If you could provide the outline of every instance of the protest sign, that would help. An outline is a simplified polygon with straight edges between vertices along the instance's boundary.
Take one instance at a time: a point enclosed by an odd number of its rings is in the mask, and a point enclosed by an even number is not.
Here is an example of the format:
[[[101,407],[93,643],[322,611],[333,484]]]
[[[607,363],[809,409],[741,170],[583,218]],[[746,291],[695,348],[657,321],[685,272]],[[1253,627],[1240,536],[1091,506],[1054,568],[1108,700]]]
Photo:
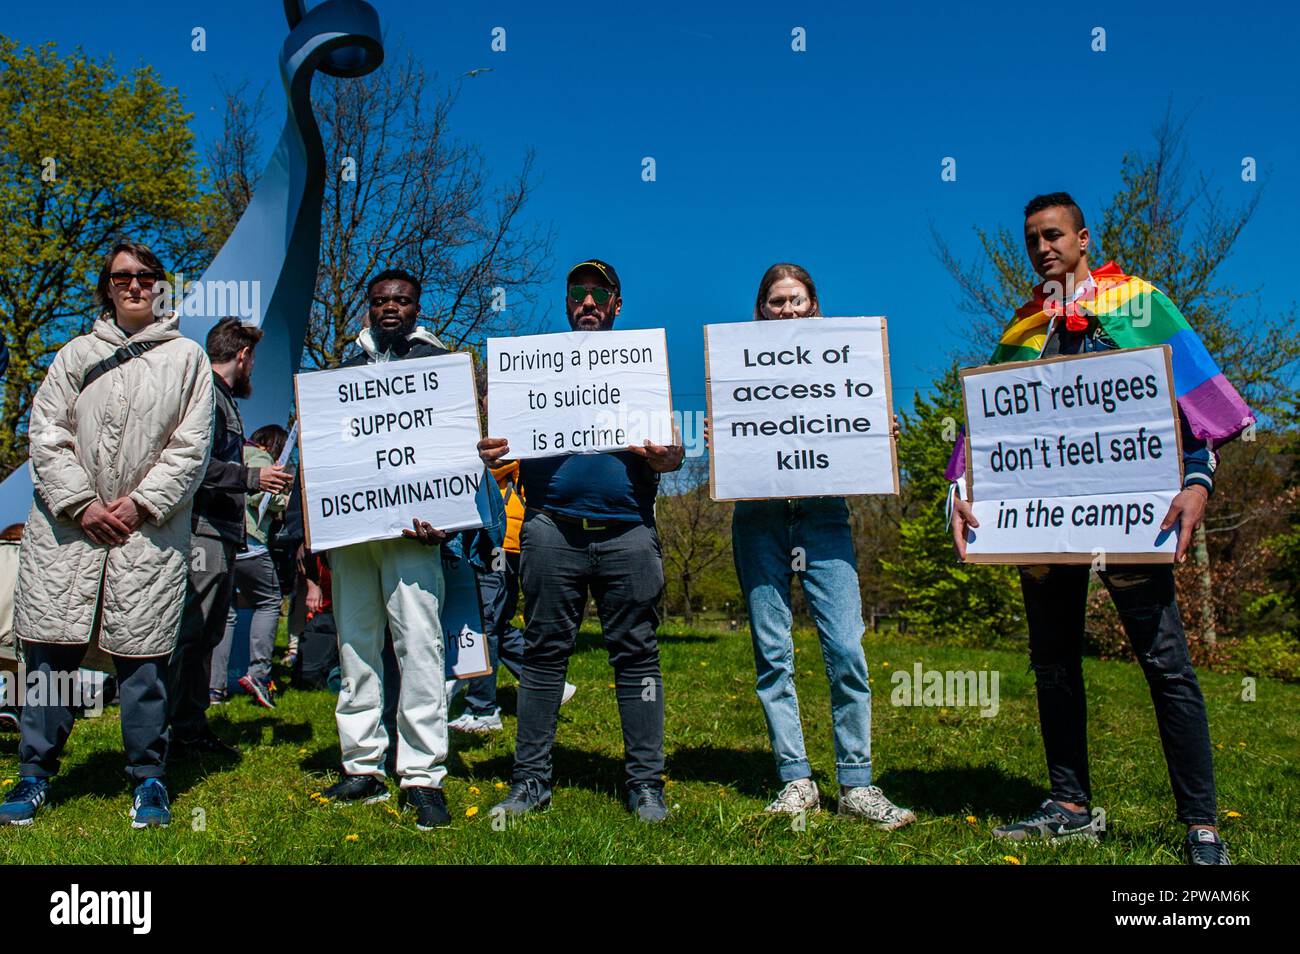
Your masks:
[[[308,549],[322,550],[370,540],[396,538],[418,518],[446,532],[483,526],[474,497],[485,472],[476,449],[480,434],[470,355],[462,353],[306,373],[294,375],[299,425],[299,466],[303,476],[304,520]]]
[[[881,317],[770,320],[705,326],[706,385],[710,422],[710,493],[714,500],[732,500],[898,493],[897,453],[892,434],[892,403],[885,318]]]
[[[489,674],[492,670],[475,572],[467,559],[458,558],[450,565],[444,559],[444,598],[439,613],[444,632],[444,666],[446,679],[467,679]]]
[[[508,440],[511,460],[619,450],[648,440],[661,445],[675,444],[665,332],[661,329],[616,331],[590,331],[488,339],[489,397],[489,435]]]
[[[968,534],[967,561],[997,563],[1090,563],[1100,558],[1110,563],[1172,563],[1176,545],[1176,528],[1163,533],[1159,526],[1182,483],[1181,443],[1168,345],[967,369],[960,372],[967,420],[967,495],[980,526]]]

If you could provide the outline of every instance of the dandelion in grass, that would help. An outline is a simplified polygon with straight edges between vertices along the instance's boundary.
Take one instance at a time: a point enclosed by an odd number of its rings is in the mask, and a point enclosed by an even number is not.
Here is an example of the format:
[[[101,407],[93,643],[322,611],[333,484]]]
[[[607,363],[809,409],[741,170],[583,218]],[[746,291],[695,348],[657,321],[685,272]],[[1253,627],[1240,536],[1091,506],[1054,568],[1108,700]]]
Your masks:
[[[345,841],[350,842],[355,842],[359,841],[359,835],[355,833],[351,833],[345,836]]]
[[[465,811],[465,817],[471,818],[478,814],[479,810],[479,806],[469,806]]]

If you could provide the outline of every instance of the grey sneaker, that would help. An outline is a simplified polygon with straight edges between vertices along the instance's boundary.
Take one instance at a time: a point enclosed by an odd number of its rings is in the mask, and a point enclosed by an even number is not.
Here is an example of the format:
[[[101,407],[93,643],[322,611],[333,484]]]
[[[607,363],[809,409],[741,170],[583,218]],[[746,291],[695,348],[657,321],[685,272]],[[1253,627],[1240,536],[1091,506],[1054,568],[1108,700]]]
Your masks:
[[[783,814],[798,814],[802,812],[819,812],[819,793],[816,785],[810,777],[790,781],[764,810],[766,813]]]
[[[877,785],[854,787],[842,792],[838,805],[837,814],[843,816],[854,816],[870,821],[878,828],[885,830],[893,830],[903,827],[916,821],[916,815],[910,810],[896,806],[886,797]]]
[[[1014,841],[1041,839],[1052,841],[1073,840],[1097,841],[1100,821],[1087,812],[1077,813],[1066,810],[1055,801],[1049,798],[1044,801],[1037,810],[1022,820],[1006,824],[993,830],[993,836]]]
[[[651,783],[644,783],[629,787],[627,802],[628,809],[637,816],[638,821],[648,823],[657,823],[665,821],[668,816],[668,810],[662,795],[662,786]]]
[[[462,733],[483,735],[502,730],[503,725],[499,708],[490,713],[479,715],[470,712],[466,712],[448,724],[448,729]]]
[[[551,800],[551,788],[535,778],[530,777],[513,783],[506,798],[491,809],[489,813],[492,817],[503,816],[510,818],[518,817],[530,812],[544,810],[549,807]]]
[[[1195,866],[1212,865],[1231,865],[1226,844],[1215,832],[1205,829],[1193,829],[1188,832],[1183,844],[1184,854],[1187,864]]]

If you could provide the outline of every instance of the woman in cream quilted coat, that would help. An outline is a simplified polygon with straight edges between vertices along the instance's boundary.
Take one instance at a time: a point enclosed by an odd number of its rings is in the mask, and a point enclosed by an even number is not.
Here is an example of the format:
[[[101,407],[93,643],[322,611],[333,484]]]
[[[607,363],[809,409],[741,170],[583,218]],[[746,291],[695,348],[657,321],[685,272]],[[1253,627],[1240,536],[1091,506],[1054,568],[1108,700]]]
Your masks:
[[[118,677],[127,774],[138,786],[132,812],[135,828],[169,821],[163,778],[167,751],[166,664],[178,636],[190,553],[190,503],[204,473],[211,441],[214,397],[210,364],[201,346],[180,334],[177,315],[154,316],[155,282],[165,278],[161,264],[147,246],[120,241],[104,262],[96,292],[104,311],[89,333],[71,340],[57,354],[33,401],[29,427],[30,457],[36,491],[20,553],[14,624],[28,674],[28,693],[21,719],[20,782],[0,808],[0,822],[27,823],[44,802],[81,695],[67,690],[92,644],[112,658]],[[139,352],[82,387],[87,372],[111,356]],[[30,688],[43,679],[48,691],[39,699]]]

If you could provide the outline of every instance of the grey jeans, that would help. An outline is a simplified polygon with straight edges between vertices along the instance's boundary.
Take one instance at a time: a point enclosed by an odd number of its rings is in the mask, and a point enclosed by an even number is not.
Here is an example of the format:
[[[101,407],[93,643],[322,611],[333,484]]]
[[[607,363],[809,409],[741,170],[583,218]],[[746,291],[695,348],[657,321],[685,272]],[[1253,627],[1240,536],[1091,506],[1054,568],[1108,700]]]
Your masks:
[[[234,559],[234,591],[246,596],[254,609],[249,636],[249,664],[246,675],[265,685],[270,678],[275,637],[279,621],[282,598],[274,563],[268,551],[255,555]],[[232,598],[227,616],[223,639],[212,651],[210,689],[223,692],[227,688],[229,661],[237,620],[237,612]]]

